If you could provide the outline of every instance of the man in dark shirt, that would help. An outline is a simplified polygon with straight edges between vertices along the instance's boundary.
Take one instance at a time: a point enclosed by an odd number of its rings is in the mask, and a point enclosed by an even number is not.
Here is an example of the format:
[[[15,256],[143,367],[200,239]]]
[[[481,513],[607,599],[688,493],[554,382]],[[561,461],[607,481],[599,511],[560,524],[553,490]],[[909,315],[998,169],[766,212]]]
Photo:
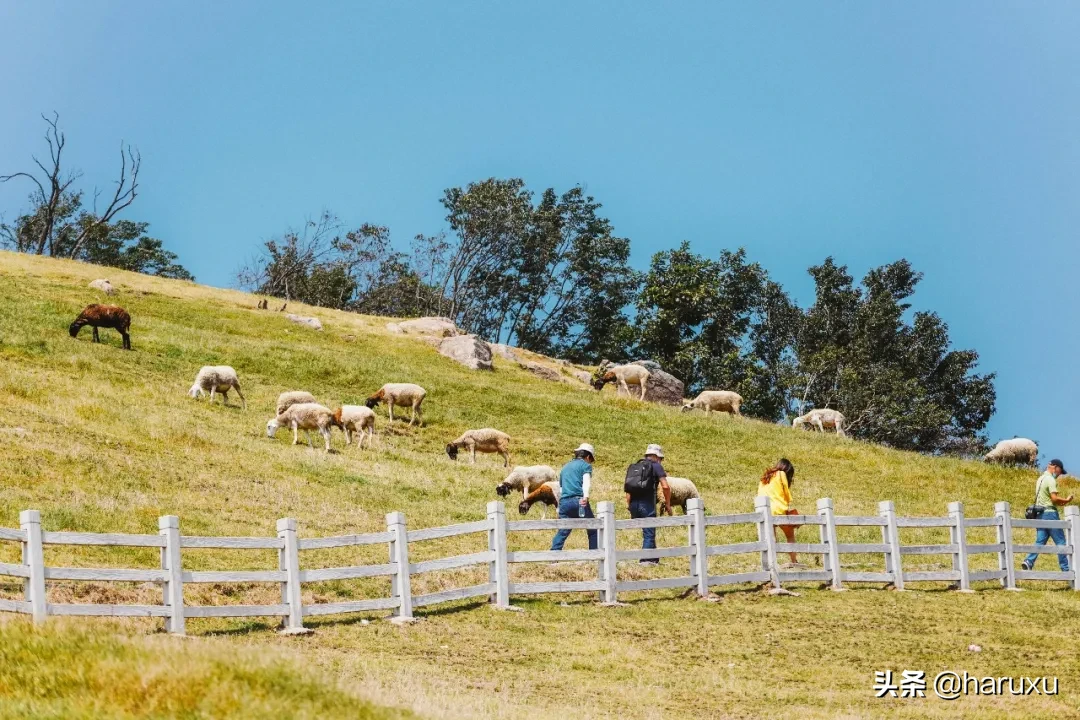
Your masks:
[[[652,463],[653,479],[649,490],[637,495],[626,493],[626,498],[629,510],[632,518],[645,518],[656,517],[656,488],[658,483],[663,494],[666,510],[670,516],[671,510],[670,488],[667,482],[666,473],[661,463],[664,456],[661,446],[654,444],[649,444],[645,454],[645,460]],[[655,528],[643,528],[643,549],[655,549]],[[643,559],[639,562],[645,564],[659,564],[659,559]]]

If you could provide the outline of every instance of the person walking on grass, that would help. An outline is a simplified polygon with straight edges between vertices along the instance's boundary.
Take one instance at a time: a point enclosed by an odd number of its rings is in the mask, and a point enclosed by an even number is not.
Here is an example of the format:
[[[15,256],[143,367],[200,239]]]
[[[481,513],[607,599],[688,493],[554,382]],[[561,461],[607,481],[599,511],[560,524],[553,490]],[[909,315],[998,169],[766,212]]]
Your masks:
[[[795,474],[795,469],[792,463],[786,458],[781,458],[775,465],[766,469],[760,479],[757,495],[769,497],[771,513],[774,516],[799,515],[798,511],[791,507],[792,500],[791,491]],[[784,534],[788,543],[794,543],[796,527],[792,525],[776,525]],[[789,556],[792,565],[798,565],[796,553],[792,552]]]
[[[1065,469],[1061,460],[1053,458],[1048,464],[1044,473],[1037,479],[1035,505],[1043,509],[1037,520],[1059,520],[1057,507],[1066,505],[1074,499],[1073,494],[1064,499],[1058,493],[1057,477],[1065,474]],[[1066,544],[1064,532],[1061,528],[1037,528],[1036,545],[1046,545],[1049,539],[1053,539],[1054,543],[1062,546]],[[1040,554],[1031,552],[1020,565],[1023,570],[1032,570]],[[1069,571],[1068,555],[1058,554],[1059,569],[1064,572]]]
[[[592,465],[595,461],[594,448],[590,443],[582,443],[574,452],[574,459],[562,467],[560,473],[560,484],[561,490],[558,511],[558,518],[594,518],[589,502],[589,498],[592,470]],[[559,529],[553,538],[551,551],[561,551],[572,529]],[[598,534],[596,529],[587,529],[589,550],[598,549]]]
[[[666,511],[671,516],[671,491],[667,481],[666,472],[661,463],[664,456],[661,446],[651,443],[647,448],[644,458],[628,467],[624,484],[624,490],[631,518],[656,518],[656,500],[657,486],[662,490]],[[643,528],[643,549],[655,549],[656,528]],[[659,559],[641,559],[639,563],[657,565]]]

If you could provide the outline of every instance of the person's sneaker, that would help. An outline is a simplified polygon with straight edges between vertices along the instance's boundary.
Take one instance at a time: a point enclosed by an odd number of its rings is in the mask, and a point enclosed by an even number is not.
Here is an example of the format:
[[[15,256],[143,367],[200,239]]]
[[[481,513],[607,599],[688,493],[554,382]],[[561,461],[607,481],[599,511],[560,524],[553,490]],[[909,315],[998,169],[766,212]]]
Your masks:
[[[1021,564],[1021,569],[1025,571],[1029,571],[1033,568],[1032,567],[1027,561],[1023,561]]]

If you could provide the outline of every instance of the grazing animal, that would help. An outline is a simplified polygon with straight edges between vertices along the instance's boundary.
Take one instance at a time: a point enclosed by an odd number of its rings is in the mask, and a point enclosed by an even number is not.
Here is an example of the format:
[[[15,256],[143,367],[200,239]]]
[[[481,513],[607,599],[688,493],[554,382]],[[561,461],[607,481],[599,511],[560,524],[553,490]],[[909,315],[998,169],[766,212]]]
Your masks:
[[[1038,452],[1038,446],[1034,441],[1026,438],[1014,438],[1000,441],[984,457],[984,462],[994,462],[1004,464],[1020,464],[1032,466],[1036,464]]]
[[[700,498],[700,494],[695,485],[691,480],[684,478],[672,477],[668,476],[667,480],[670,490],[672,510],[677,506],[682,508],[685,515],[687,512],[687,501],[692,498]],[[659,515],[663,515],[666,511],[661,490],[658,485],[657,490],[657,504],[660,506],[659,511]]]
[[[475,463],[476,452],[489,453],[499,453],[504,459],[504,467],[508,467],[510,463],[508,448],[511,439],[509,435],[493,428],[485,428],[481,429],[468,430],[446,446],[446,451],[451,460],[456,460],[459,448],[465,448],[470,452],[471,462]]]
[[[556,471],[552,467],[544,465],[534,466],[515,466],[511,472],[496,488],[497,494],[502,497],[506,497],[514,490],[521,490],[523,500],[532,492],[547,482],[555,481],[557,477]]]
[[[280,394],[277,400],[276,407],[276,414],[280,415],[286,409],[292,405],[303,403],[315,403],[316,399],[311,393],[304,391],[287,391]]]
[[[108,279],[96,279],[88,284],[88,287],[99,290],[108,296],[112,296],[114,294],[115,290]]]
[[[520,514],[524,515],[528,513],[532,505],[538,502],[542,503],[542,519],[546,519],[546,511],[548,506],[558,507],[561,492],[561,488],[558,482],[554,481],[550,481],[545,483],[532,492],[519,504],[518,508]]]
[[[411,427],[418,419],[423,425],[421,406],[426,396],[426,390],[420,386],[412,383],[387,383],[378,391],[366,400],[365,405],[373,410],[381,401],[388,404],[389,419],[392,424],[394,417],[394,406],[411,407],[412,415],[409,423]]]
[[[334,426],[340,428],[345,435],[347,445],[351,444],[351,432],[356,432],[358,436],[358,446],[364,448],[365,432],[369,445],[373,440],[375,417],[374,411],[364,406],[345,405],[334,409],[333,414]]]
[[[246,411],[246,400],[242,393],[236,371],[230,366],[204,366],[199,371],[188,393],[190,397],[197,398],[209,391],[211,404],[216,393],[222,393],[223,404],[227,404],[227,395],[230,390],[235,389],[242,402],[242,406]]]
[[[824,408],[813,410],[792,420],[792,428],[797,429],[804,429],[808,425],[816,427],[819,432],[824,432],[826,428],[835,429],[837,435],[842,437],[846,435],[843,429],[845,418],[843,414],[833,409]]]
[[[643,366],[631,364],[617,366],[610,368],[594,381],[593,385],[596,390],[601,390],[608,382],[617,382],[619,390],[630,396],[628,385],[640,386],[640,400],[644,401],[650,372]]]
[[[327,407],[314,403],[301,403],[290,407],[276,417],[270,419],[267,423],[267,436],[273,439],[279,427],[287,427],[292,429],[294,434],[293,446],[298,443],[298,430],[304,429],[310,446],[312,447],[310,431],[315,429],[324,437],[326,453],[330,451],[330,441],[331,429],[335,424],[334,414]]]
[[[683,412],[699,409],[703,409],[708,417],[712,411],[729,413],[732,417],[740,415],[740,407],[743,399],[739,394],[732,391],[704,391],[691,401],[684,401],[682,408]]]
[[[121,334],[124,349],[131,350],[129,330],[131,321],[130,315],[124,309],[114,305],[91,304],[85,308],[69,327],[69,333],[72,338],[76,337],[83,326],[90,325],[93,330],[93,342],[100,343],[98,328],[110,328],[115,329]]]
[[[257,305],[257,309],[268,309],[268,300],[266,299],[262,299],[264,300],[259,301]]]
[[[287,303],[286,301],[278,310],[278,312],[282,312],[286,309],[287,305]]]

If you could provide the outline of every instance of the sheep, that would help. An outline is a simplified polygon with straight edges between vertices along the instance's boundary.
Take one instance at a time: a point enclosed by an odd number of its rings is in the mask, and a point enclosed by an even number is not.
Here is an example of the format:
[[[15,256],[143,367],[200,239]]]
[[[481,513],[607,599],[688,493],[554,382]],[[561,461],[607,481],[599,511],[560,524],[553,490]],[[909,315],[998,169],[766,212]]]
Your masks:
[[[547,482],[555,481],[557,477],[556,471],[552,467],[544,465],[534,466],[515,466],[509,475],[496,487],[496,491],[499,496],[506,497],[514,490],[521,489],[523,501],[528,494],[534,491]]]
[[[546,519],[546,511],[548,506],[558,507],[561,493],[561,488],[558,482],[554,481],[550,481],[543,484],[531,493],[519,504],[518,508],[520,514],[524,515],[528,513],[532,505],[538,502],[542,503],[542,519]]]
[[[221,392],[223,404],[227,404],[227,395],[230,389],[235,389],[242,402],[242,406],[246,411],[246,401],[241,390],[236,371],[230,366],[204,366],[199,371],[188,393],[190,397],[197,398],[209,391],[211,404],[216,392]]]
[[[387,383],[378,391],[366,400],[365,405],[373,410],[380,402],[387,401],[390,423],[394,421],[394,406],[412,407],[412,416],[409,423],[411,427],[418,419],[423,426],[421,406],[426,396],[426,390],[420,386],[412,383]]]
[[[340,428],[345,435],[347,445],[351,444],[351,432],[356,432],[358,436],[358,446],[363,448],[365,440],[365,429],[367,439],[370,443],[373,439],[375,423],[375,415],[373,410],[364,406],[345,405],[334,409],[333,414],[334,426]]]
[[[324,437],[326,453],[330,451],[330,439],[331,429],[335,424],[334,414],[326,407],[316,403],[301,403],[289,407],[282,413],[267,422],[267,436],[273,439],[278,428],[282,426],[292,428],[294,435],[293,445],[298,444],[298,429],[304,429],[309,443],[309,447],[313,447],[311,441],[310,430],[317,430]]]
[[[682,407],[683,412],[699,409],[703,409],[708,417],[712,411],[726,412],[733,416],[740,416],[740,408],[743,398],[738,394],[732,391],[703,391],[692,401],[685,401]]]
[[[90,325],[93,330],[93,342],[100,343],[98,328],[114,328],[121,334],[124,349],[131,350],[129,330],[131,321],[130,315],[124,309],[114,305],[91,304],[86,307],[69,327],[69,333],[72,338],[76,338],[81,328],[86,325]]]
[[[628,385],[636,385],[640,387],[640,401],[645,399],[647,382],[651,373],[643,366],[630,364],[611,367],[595,380],[593,385],[596,390],[602,390],[605,384],[612,382],[618,382],[618,389],[630,395]]]
[[[1032,466],[1036,464],[1038,452],[1037,443],[1029,439],[1019,437],[998,442],[984,457],[984,462],[995,462],[1003,464],[1020,464]]]
[[[114,294],[115,290],[108,279],[96,279],[89,283],[88,287],[99,290],[108,296],[112,296]]]
[[[315,403],[316,399],[311,393],[304,391],[287,391],[281,393],[278,397],[276,407],[276,414],[279,415],[286,409],[292,405],[303,403]]]
[[[695,485],[691,480],[685,478],[671,477],[666,478],[670,489],[671,505],[673,509],[677,506],[683,509],[685,515],[687,512],[687,501],[692,498],[701,498],[700,494]],[[664,515],[666,511],[662,489],[658,484],[657,489],[657,504],[660,506],[659,515]]]
[[[447,455],[453,460],[457,459],[459,448],[466,448],[471,453],[471,462],[475,463],[476,452],[491,453],[499,453],[504,459],[504,467],[508,467],[510,463],[508,448],[511,439],[509,435],[493,428],[482,428],[484,429],[468,430],[458,438],[446,446]]]
[[[843,414],[833,409],[823,408],[813,410],[792,420],[792,428],[797,429],[803,429],[808,425],[816,427],[820,432],[824,432],[826,428],[834,428],[838,436],[845,437],[843,426],[845,419]]]

